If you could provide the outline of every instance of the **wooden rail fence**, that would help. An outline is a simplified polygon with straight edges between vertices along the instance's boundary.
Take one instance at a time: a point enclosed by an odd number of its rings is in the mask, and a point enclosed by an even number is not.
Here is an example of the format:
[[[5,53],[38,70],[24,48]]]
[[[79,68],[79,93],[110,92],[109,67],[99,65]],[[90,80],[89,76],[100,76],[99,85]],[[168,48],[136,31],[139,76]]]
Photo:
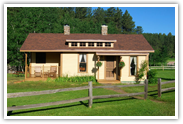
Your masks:
[[[7,111],[10,111],[24,109],[34,108],[47,106],[63,104],[76,102],[81,101],[88,100],[88,107],[90,108],[92,107],[93,99],[110,98],[119,97],[132,96],[144,94],[144,99],[147,99],[148,87],[148,81],[147,78],[144,82],[144,84],[125,85],[103,86],[92,86],[92,81],[90,81],[88,82],[88,86],[78,87],[72,88],[68,88],[52,90],[39,91],[29,92],[12,93],[8,93],[7,96],[7,98],[12,98],[26,96],[40,95],[45,94],[50,94],[60,92],[68,91],[72,91],[88,89],[88,97],[79,98],[75,99],[60,101],[45,103],[35,104],[29,105],[17,106],[7,107]],[[123,87],[134,87],[137,86],[144,86],[144,92],[132,93],[125,94],[121,94],[107,95],[93,96],[93,89],[98,88],[106,88]]]
[[[159,78],[158,81],[158,97],[161,97],[161,93],[167,91],[171,90],[175,90],[175,87],[165,88],[166,89],[161,89],[161,85],[170,83],[174,83],[176,81],[174,80],[165,82],[161,82],[161,78]]]
[[[163,69],[161,70],[168,69],[175,69],[175,66],[149,66],[150,69]]]

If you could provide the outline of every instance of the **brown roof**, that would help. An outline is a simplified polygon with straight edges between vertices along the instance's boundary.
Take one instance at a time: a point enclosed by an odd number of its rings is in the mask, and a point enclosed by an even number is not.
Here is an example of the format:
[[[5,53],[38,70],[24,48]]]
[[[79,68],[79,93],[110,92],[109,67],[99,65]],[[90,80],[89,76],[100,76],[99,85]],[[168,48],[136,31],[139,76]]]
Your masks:
[[[139,34],[110,34],[106,35],[96,34],[75,34],[65,35],[61,33],[30,33],[23,44],[20,50],[20,51],[24,52],[24,50],[67,50],[85,49],[89,49],[96,50],[94,49],[101,50],[138,50],[153,51],[153,49],[144,37],[143,35]],[[66,42],[67,39],[72,40],[90,39],[97,40],[116,40],[118,41],[114,43],[114,48],[85,48],[76,48],[68,47],[68,45]]]

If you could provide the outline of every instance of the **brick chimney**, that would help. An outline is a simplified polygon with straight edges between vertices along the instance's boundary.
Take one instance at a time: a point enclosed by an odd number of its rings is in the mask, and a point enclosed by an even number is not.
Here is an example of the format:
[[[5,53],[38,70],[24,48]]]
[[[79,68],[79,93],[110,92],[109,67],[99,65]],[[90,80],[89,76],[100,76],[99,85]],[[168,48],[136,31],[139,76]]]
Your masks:
[[[104,24],[102,24],[101,27],[101,34],[103,35],[107,35],[108,33],[108,26]]]
[[[64,27],[64,35],[70,35],[70,26],[67,24],[65,24]]]

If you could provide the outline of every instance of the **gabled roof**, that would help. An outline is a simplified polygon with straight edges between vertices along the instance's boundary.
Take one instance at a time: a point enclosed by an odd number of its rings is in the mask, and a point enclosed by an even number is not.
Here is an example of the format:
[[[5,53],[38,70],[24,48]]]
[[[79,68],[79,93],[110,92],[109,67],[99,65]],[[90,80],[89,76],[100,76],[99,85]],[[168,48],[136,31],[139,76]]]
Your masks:
[[[92,51],[90,50],[110,51],[114,50],[115,51],[143,51],[154,52],[153,48],[152,48],[148,42],[144,37],[142,34],[110,34],[106,35],[96,34],[75,34],[65,35],[61,33],[30,33],[28,36],[20,49],[21,52],[30,52],[43,51],[41,52],[50,51],[55,51],[59,52],[70,50],[86,50]],[[81,47],[76,48],[76,47],[73,48],[68,46],[66,40],[85,40],[83,39],[94,40],[116,40],[116,42],[114,42],[114,48],[104,48],[92,47],[94,48],[88,47],[89,48],[85,47],[81,48]]]

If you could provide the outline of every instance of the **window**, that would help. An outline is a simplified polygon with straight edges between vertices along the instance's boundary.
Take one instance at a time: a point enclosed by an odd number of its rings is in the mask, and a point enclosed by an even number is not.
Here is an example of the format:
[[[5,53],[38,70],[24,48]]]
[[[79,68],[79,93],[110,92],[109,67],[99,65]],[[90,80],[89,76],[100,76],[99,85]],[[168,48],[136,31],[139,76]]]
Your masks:
[[[77,46],[77,42],[73,42],[72,41],[71,46]]]
[[[39,53],[36,53],[36,63],[46,63],[46,53],[41,52],[37,52]]]
[[[106,42],[105,45],[105,47],[111,47],[111,42]]]
[[[85,42],[81,42],[80,45],[81,47],[86,46],[86,43]]]
[[[103,43],[101,42],[97,42],[97,47],[103,47]]]
[[[130,75],[136,75],[137,67],[137,57],[130,57]]]
[[[88,45],[90,47],[94,47],[94,42],[89,42]]]
[[[79,54],[79,72],[86,72],[86,65],[87,63],[86,58],[86,54]]]

